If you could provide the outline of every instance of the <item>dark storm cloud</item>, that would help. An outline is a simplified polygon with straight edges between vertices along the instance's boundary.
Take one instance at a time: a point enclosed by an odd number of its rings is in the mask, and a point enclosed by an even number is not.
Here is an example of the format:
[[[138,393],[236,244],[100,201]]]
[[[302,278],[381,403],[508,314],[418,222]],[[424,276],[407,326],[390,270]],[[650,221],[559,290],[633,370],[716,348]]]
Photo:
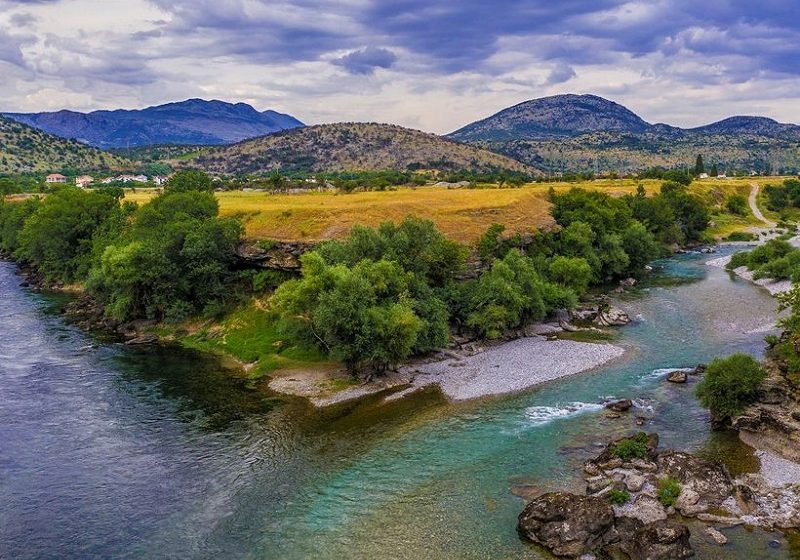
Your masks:
[[[204,56],[239,56],[257,63],[317,60],[328,52],[359,49],[365,44],[380,44],[393,49],[402,49],[413,61],[434,73],[444,74],[479,69],[502,49],[503,40],[529,38],[529,54],[534,58],[570,66],[611,62],[621,56],[642,57],[657,53],[665,56],[692,55],[714,57],[738,56],[752,60],[754,64],[736,67],[797,74],[800,68],[798,32],[793,1],[754,2],[711,0],[702,3],[688,0],[621,2],[617,0],[563,0],[558,2],[521,0],[463,0],[459,2],[422,0],[374,1],[366,4],[317,0],[258,1],[254,0],[150,0],[173,17],[154,34],[173,38],[175,50],[191,49]],[[368,47],[333,61],[353,73],[368,74],[376,67],[391,67],[395,61],[393,51]]]
[[[334,60],[333,63],[343,67],[353,74],[371,74],[378,68],[390,68],[395,62],[397,58],[395,54],[389,50],[383,48],[369,47],[355,51],[344,56]]]

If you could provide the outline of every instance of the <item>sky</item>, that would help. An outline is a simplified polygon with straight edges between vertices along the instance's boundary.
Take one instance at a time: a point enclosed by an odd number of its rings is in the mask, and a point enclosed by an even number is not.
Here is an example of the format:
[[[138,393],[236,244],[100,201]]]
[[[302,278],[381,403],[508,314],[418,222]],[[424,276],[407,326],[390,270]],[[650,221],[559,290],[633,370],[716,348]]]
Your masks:
[[[309,124],[343,121],[388,122],[442,134],[528,99],[563,93],[592,93],[617,101],[651,122],[693,127],[736,114],[763,115],[785,122],[800,123],[800,5],[794,0],[725,1],[721,0],[659,0],[623,2],[614,0],[107,0],[0,0],[0,111],[88,110],[143,107],[195,97],[249,103],[260,110],[273,109],[291,114]]]

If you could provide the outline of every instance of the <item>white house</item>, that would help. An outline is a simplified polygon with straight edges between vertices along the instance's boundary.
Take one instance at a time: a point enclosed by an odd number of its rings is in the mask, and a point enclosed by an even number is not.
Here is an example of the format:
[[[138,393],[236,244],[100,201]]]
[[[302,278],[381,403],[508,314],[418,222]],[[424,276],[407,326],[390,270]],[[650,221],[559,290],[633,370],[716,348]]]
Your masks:
[[[62,183],[60,184],[66,183],[67,177],[61,174],[56,173],[52,174],[48,174],[44,182],[49,183]]]
[[[86,175],[80,176],[75,179],[75,183],[77,187],[85,188],[89,185],[93,183],[94,181],[93,177]]]
[[[698,177],[700,179],[708,179],[709,177],[708,173],[700,173]]]

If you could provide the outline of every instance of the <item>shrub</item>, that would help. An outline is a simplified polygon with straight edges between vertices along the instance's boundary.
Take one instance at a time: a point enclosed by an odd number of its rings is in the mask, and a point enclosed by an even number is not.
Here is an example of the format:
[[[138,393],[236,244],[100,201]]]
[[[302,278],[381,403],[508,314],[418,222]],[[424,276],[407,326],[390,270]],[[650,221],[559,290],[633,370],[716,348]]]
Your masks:
[[[636,458],[644,458],[647,454],[647,449],[648,437],[643,431],[630,438],[622,441],[614,445],[614,455],[626,462]]]
[[[747,205],[748,207],[747,199],[743,195],[737,194],[729,196],[725,203],[725,207],[728,212],[735,215],[743,216],[747,214]]]
[[[630,493],[625,490],[620,490],[612,489],[608,494],[608,498],[610,502],[615,505],[622,505],[626,503],[630,500]]]
[[[758,361],[748,355],[740,353],[728,357],[715,359],[708,365],[703,380],[696,386],[696,393],[702,405],[710,409],[712,414],[716,419],[723,420],[742,411],[745,407],[756,400],[759,387],[766,377],[765,372]]]
[[[750,232],[737,231],[732,233],[727,236],[726,240],[730,242],[746,242],[753,241],[757,239],[756,235]]]
[[[673,506],[680,494],[682,489],[680,483],[672,477],[665,477],[660,480],[658,484],[657,496],[659,501],[663,506],[668,507]]]

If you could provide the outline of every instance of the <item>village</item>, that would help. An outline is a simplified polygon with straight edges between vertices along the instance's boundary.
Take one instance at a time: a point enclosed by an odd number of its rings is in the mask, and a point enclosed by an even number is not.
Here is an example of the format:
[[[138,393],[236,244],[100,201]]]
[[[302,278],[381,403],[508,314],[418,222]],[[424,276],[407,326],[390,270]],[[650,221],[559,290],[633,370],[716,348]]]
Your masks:
[[[167,176],[155,176],[149,177],[145,175],[120,174],[122,175],[110,176],[97,180],[93,176],[87,175],[78,176],[74,179],[74,183],[77,187],[86,188],[96,183],[104,185],[123,184],[137,183],[140,184],[150,184],[161,187],[167,180]],[[50,184],[66,184],[70,181],[68,177],[59,173],[51,173],[46,176],[45,183]]]

